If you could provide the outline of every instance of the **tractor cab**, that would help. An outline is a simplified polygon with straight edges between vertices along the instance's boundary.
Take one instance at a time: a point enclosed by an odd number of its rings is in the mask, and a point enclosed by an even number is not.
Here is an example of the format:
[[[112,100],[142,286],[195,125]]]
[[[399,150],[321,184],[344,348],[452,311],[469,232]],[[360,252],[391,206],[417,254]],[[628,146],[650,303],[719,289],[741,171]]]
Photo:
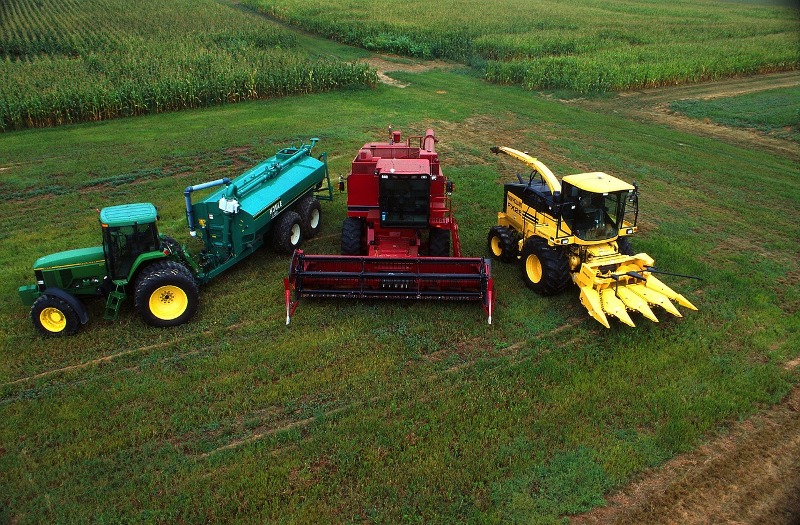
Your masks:
[[[635,187],[605,173],[596,172],[567,176],[562,179],[562,219],[574,236],[583,241],[606,241],[616,238],[623,226],[626,204],[635,191]]]
[[[124,280],[128,278],[134,263],[140,255],[159,250],[161,245],[156,224],[157,214],[155,207],[149,203],[137,203],[104,208],[100,214],[100,220],[103,237],[103,248],[109,277],[113,280]]]

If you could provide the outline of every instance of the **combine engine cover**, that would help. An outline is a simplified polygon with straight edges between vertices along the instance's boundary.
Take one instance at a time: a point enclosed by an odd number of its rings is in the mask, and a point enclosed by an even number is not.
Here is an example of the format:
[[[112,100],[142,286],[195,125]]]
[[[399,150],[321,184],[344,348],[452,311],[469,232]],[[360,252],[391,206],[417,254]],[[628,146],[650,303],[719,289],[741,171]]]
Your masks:
[[[301,297],[463,300],[481,302],[491,324],[493,301],[493,287],[490,261],[480,258],[462,258],[457,223],[452,213],[451,194],[454,187],[440,169],[434,133],[430,128],[424,136],[410,137],[402,142],[400,132],[390,130],[390,142],[365,144],[354,158],[348,180],[348,212],[342,228],[342,255],[309,255],[297,250],[293,256],[288,277],[285,281],[287,325]]]

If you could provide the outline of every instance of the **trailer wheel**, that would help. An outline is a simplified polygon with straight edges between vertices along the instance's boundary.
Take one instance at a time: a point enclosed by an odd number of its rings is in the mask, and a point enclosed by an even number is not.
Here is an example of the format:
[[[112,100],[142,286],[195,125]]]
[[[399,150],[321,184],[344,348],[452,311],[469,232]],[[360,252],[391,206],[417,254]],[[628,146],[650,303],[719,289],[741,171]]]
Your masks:
[[[429,231],[429,238],[428,255],[434,257],[448,257],[450,254],[450,231],[445,229],[431,228]]]
[[[302,229],[302,221],[300,215],[294,211],[286,211],[279,216],[276,224],[273,229],[273,245],[276,251],[283,253],[290,254],[301,245],[303,238]]]
[[[489,252],[492,257],[506,263],[511,262],[518,256],[518,249],[510,231],[509,228],[501,226],[495,226],[490,229],[487,241]]]
[[[364,235],[364,220],[352,217],[346,217],[342,224],[341,247],[341,251],[342,255],[363,255],[366,253]]]
[[[527,240],[523,247],[521,254],[521,273],[526,286],[538,294],[546,296],[558,294],[565,290],[571,280],[567,259],[563,251],[550,248],[544,240],[536,237]]]
[[[61,298],[50,295],[41,295],[34,303],[31,308],[30,316],[34,326],[39,334],[47,336],[63,336],[72,335],[77,332],[81,324],[77,313],[74,308]]]
[[[634,250],[631,241],[626,237],[618,237],[617,241],[618,249],[619,253],[623,255],[630,255],[628,256],[634,255]]]
[[[318,199],[310,195],[303,199],[297,206],[297,212],[300,216],[302,221],[301,225],[303,237],[307,239],[311,238],[319,232],[321,225],[321,206]]]
[[[159,327],[177,326],[189,320],[197,310],[199,299],[198,287],[192,273],[183,265],[171,260],[162,260],[151,264],[142,270],[137,280],[134,295],[134,306],[141,318],[149,325]]]

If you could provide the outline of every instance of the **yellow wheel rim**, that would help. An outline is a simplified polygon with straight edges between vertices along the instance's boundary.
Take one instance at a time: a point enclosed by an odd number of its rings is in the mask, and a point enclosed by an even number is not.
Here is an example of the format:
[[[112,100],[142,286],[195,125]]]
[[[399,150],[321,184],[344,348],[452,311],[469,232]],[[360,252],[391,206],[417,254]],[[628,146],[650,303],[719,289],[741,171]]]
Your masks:
[[[171,285],[167,285],[158,288],[151,294],[149,302],[149,307],[152,314],[156,317],[162,320],[173,320],[177,318],[185,312],[189,303],[188,298],[184,290],[177,286]]]
[[[528,278],[532,283],[537,283],[541,280],[542,276],[542,267],[540,261],[536,255],[529,255],[526,259],[525,267]]]
[[[491,240],[491,249],[494,256],[499,257],[502,253],[502,248],[501,246],[499,237],[495,236],[493,236]]]
[[[63,312],[57,308],[53,307],[47,307],[42,310],[39,316],[40,324],[47,330],[51,332],[56,333],[63,331],[66,328],[67,322],[66,318]]]

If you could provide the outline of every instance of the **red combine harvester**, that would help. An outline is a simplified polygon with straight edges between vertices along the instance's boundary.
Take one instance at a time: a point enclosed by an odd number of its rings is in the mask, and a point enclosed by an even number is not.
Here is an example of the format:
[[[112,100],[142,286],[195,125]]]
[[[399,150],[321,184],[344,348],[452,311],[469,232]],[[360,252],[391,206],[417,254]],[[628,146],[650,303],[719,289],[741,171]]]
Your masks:
[[[401,133],[390,129],[389,143],[366,143],[352,162],[351,172],[347,178],[348,216],[343,222],[341,239],[342,255],[309,255],[300,250],[294,252],[285,286],[287,325],[301,297],[466,300],[480,301],[491,323],[494,297],[490,261],[483,258],[466,258],[461,256],[457,222],[453,216],[450,196],[454,186],[441,171],[433,129],[429,129],[424,136],[412,136],[401,142]]]

